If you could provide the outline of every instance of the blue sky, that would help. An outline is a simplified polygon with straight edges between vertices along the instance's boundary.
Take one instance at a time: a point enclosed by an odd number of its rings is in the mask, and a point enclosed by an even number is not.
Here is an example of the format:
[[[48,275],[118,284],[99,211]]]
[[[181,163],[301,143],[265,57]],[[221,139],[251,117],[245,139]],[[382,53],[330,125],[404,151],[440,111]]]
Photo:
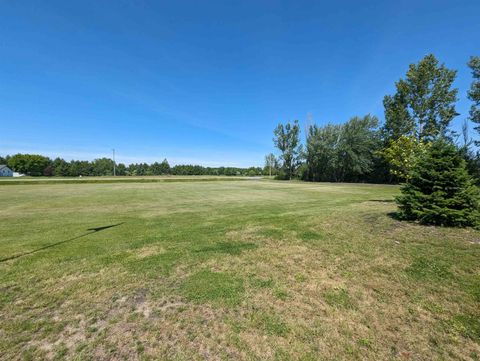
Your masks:
[[[466,117],[470,105],[465,95],[472,78],[466,64],[470,55],[480,55],[480,1],[141,1],[0,1],[0,153],[34,152],[71,159],[92,159],[110,155],[112,147],[116,149],[117,159],[126,163],[167,159],[172,163],[243,166],[262,165],[264,155],[273,150],[272,129],[280,122],[298,119],[304,127],[309,117],[318,124],[343,122],[355,115],[374,114],[383,120],[382,96],[394,92],[394,82],[404,75],[409,64],[432,52],[450,68],[459,69],[455,86],[459,88],[458,116],[453,125],[458,129]]]

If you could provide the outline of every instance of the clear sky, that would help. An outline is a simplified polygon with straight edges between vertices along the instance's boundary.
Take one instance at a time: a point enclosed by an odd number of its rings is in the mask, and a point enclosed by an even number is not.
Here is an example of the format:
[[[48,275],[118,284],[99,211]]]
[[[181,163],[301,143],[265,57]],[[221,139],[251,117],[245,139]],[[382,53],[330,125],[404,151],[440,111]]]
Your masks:
[[[465,96],[472,78],[466,64],[471,55],[480,55],[480,1],[387,1],[141,1],[42,1],[0,1],[0,153],[34,152],[71,159],[91,159],[110,155],[112,147],[116,149],[118,160],[126,163],[167,159],[173,164],[182,163],[241,166],[262,165],[264,155],[273,150],[272,129],[280,122],[298,119],[304,127],[310,116],[317,124],[345,122],[351,116],[371,113],[383,120],[382,96],[394,92],[394,82],[404,75],[409,64],[432,52],[450,68],[458,69],[457,87],[461,99],[456,109],[461,114],[454,122],[457,129],[467,116],[469,103]]]

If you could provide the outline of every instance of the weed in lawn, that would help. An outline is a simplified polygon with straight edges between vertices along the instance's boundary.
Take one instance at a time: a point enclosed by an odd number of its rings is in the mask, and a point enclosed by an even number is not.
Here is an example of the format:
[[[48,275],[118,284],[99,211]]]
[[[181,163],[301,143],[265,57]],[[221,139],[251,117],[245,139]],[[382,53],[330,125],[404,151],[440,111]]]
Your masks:
[[[287,291],[286,290],[278,288],[273,291],[273,294],[275,297],[276,298],[283,301],[286,301],[289,296]]]
[[[267,279],[261,278],[257,278],[253,277],[250,281],[250,285],[251,283],[252,287],[259,288],[270,288],[272,287],[274,283],[272,279],[268,278]]]
[[[327,304],[334,307],[348,309],[354,308],[354,303],[351,299],[347,290],[342,288],[343,289],[333,289],[329,290],[324,293],[324,298]]]
[[[423,280],[435,280],[440,281],[451,276],[451,272],[449,270],[449,266],[441,262],[434,259],[434,257],[429,258],[423,257],[419,257],[414,260],[406,270],[407,274],[416,279]]]
[[[243,281],[242,279],[223,272],[213,272],[207,269],[198,272],[188,277],[182,286],[182,292],[189,300],[200,303],[208,302],[219,303],[225,305],[234,305],[239,303],[244,291]]]
[[[266,332],[267,334],[277,336],[284,337],[288,334],[290,330],[286,323],[282,321],[280,317],[274,313],[270,312],[262,312],[258,311],[251,315],[251,322],[254,327]]]

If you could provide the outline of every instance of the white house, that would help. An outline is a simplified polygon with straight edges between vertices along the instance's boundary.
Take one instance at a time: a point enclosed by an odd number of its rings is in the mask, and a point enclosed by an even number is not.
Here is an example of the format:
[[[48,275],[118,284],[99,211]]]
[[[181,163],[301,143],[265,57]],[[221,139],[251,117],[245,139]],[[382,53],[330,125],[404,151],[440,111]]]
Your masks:
[[[0,177],[13,177],[13,172],[10,168],[5,165],[0,165]]]

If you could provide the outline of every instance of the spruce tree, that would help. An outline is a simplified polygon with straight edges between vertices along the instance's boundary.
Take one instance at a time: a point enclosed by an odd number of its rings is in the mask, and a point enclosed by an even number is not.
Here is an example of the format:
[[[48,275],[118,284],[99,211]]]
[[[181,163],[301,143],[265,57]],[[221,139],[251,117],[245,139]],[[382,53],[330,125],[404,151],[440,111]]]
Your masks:
[[[421,223],[445,226],[456,226],[460,227],[471,226],[478,227],[480,223],[480,216],[479,207],[480,195],[479,190],[467,170],[465,161],[456,147],[446,139],[438,139],[431,142],[426,152],[419,157],[412,170],[410,179],[401,189],[401,194],[396,200],[399,206],[399,216],[404,219],[417,220]]]

